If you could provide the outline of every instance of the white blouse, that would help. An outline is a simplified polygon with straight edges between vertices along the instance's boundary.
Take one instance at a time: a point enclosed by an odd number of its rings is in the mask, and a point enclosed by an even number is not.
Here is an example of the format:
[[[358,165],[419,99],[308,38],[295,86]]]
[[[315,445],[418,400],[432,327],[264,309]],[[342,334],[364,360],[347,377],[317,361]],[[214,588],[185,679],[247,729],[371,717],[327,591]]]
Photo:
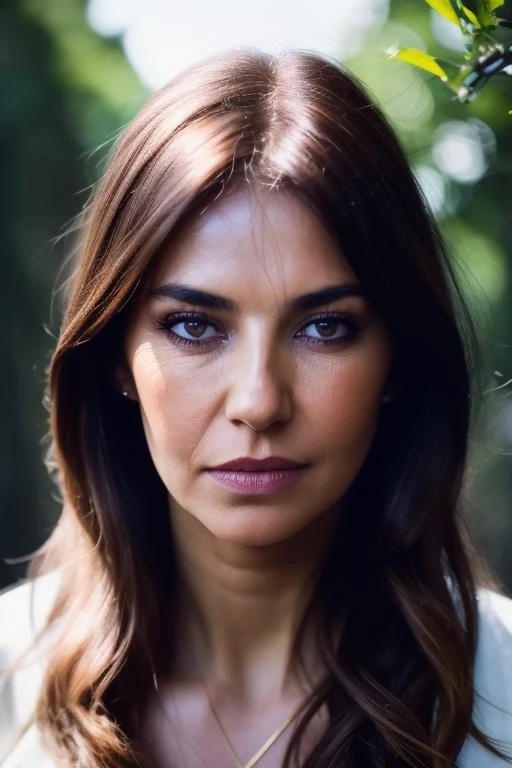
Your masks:
[[[28,720],[37,700],[44,667],[44,655],[41,651],[32,653],[24,659],[22,666],[6,675],[6,671],[43,626],[54,599],[58,583],[57,574],[53,573],[9,590],[0,595],[0,768],[58,768],[45,751],[40,735],[35,726],[29,726],[21,738],[16,738],[19,730]],[[501,743],[512,754],[512,600],[487,590],[480,590],[478,595],[479,609],[479,634],[475,672],[475,720],[484,733]],[[469,738],[465,743],[457,761],[457,768],[504,768],[509,764],[489,753]]]

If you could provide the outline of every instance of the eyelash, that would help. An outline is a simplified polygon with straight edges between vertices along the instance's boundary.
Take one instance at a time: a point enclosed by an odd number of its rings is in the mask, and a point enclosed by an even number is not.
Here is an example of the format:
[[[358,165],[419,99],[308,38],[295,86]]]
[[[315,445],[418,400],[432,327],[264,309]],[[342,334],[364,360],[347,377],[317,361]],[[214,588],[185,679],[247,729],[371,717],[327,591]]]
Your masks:
[[[188,339],[180,336],[172,330],[172,326],[179,324],[180,322],[195,321],[213,326],[218,331],[220,326],[211,318],[206,315],[192,312],[182,312],[170,314],[166,316],[157,322],[157,327],[164,332],[175,343],[187,346],[197,347],[202,345],[215,343],[216,337],[211,337],[204,339]]]
[[[214,344],[219,341],[218,336],[203,338],[191,339],[185,338],[173,331],[172,327],[177,325],[181,322],[196,321],[212,327],[219,331],[219,324],[208,316],[204,314],[192,312],[180,312],[167,315],[156,323],[158,329],[162,331],[176,344],[197,348],[201,346]],[[320,313],[311,317],[299,327],[299,331],[303,331],[306,327],[325,321],[333,321],[344,324],[348,330],[342,338],[316,338],[299,334],[299,338],[307,339],[307,343],[318,344],[323,346],[344,344],[355,339],[364,328],[361,324],[351,313]]]

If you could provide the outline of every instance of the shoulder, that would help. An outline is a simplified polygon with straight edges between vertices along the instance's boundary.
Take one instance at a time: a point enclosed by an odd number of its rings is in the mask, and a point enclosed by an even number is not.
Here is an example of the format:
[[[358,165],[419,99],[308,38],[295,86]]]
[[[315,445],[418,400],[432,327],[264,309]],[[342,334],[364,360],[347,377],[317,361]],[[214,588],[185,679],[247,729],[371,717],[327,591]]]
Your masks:
[[[478,591],[478,640],[474,674],[475,699],[474,706],[474,721],[485,734],[501,743],[512,757],[512,600],[492,591],[483,589]],[[500,768],[508,764],[485,751],[470,739],[465,745],[460,757],[460,768]]]
[[[18,655],[23,649],[23,640],[29,644],[44,626],[55,599],[58,586],[58,573],[55,571],[33,580],[28,580],[0,592],[0,670],[4,666],[5,656],[13,652]]]
[[[478,644],[475,674],[483,685],[493,687],[493,682],[499,680],[500,689],[506,681],[507,685],[504,692],[512,697],[512,600],[504,596],[489,590],[478,590]],[[498,673],[508,670],[508,678]]]
[[[512,600],[489,590],[481,590],[478,594],[479,616],[477,652],[475,666],[475,688],[476,692],[475,717],[478,724],[479,715],[482,720],[482,729],[489,721],[496,729],[496,738],[509,738],[512,743]]]
[[[11,667],[24,653],[28,651],[45,625],[56,596],[59,580],[57,572],[53,572],[33,580],[29,580],[0,592],[0,675]]]
[[[59,582],[58,574],[54,572],[37,579],[28,581],[0,593],[0,765],[6,768],[11,765],[10,761],[14,758],[13,766],[34,765],[29,761],[36,755],[31,747],[30,757],[26,763],[13,757],[30,744],[36,744],[37,736],[31,727],[12,754],[11,747],[16,744],[18,735],[30,719],[38,697],[45,664],[44,643],[38,642],[39,635],[44,628],[56,596]],[[12,757],[4,759],[9,752]],[[42,759],[38,764],[44,765]]]

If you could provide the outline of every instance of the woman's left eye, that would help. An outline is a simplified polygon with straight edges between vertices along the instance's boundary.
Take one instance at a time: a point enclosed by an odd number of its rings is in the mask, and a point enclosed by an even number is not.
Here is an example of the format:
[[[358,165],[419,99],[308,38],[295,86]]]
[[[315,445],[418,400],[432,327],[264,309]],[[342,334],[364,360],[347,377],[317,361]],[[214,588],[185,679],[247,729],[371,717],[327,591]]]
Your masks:
[[[303,338],[308,338],[317,341],[324,342],[345,340],[355,335],[358,330],[353,320],[345,317],[335,316],[331,317],[321,317],[313,320],[302,326],[297,335]]]

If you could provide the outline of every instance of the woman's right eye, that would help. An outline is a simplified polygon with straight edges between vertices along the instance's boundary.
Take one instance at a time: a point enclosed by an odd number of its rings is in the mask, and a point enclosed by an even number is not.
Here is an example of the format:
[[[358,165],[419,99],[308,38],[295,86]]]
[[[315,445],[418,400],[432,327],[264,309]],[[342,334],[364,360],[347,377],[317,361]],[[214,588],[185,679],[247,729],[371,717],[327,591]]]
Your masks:
[[[189,340],[203,340],[217,335],[217,332],[214,326],[210,323],[200,320],[183,320],[169,326],[168,326],[171,331],[181,338]]]
[[[209,319],[199,316],[195,316],[171,315],[158,322],[158,327],[160,328],[177,343],[194,344],[210,343],[219,337],[219,330]]]

